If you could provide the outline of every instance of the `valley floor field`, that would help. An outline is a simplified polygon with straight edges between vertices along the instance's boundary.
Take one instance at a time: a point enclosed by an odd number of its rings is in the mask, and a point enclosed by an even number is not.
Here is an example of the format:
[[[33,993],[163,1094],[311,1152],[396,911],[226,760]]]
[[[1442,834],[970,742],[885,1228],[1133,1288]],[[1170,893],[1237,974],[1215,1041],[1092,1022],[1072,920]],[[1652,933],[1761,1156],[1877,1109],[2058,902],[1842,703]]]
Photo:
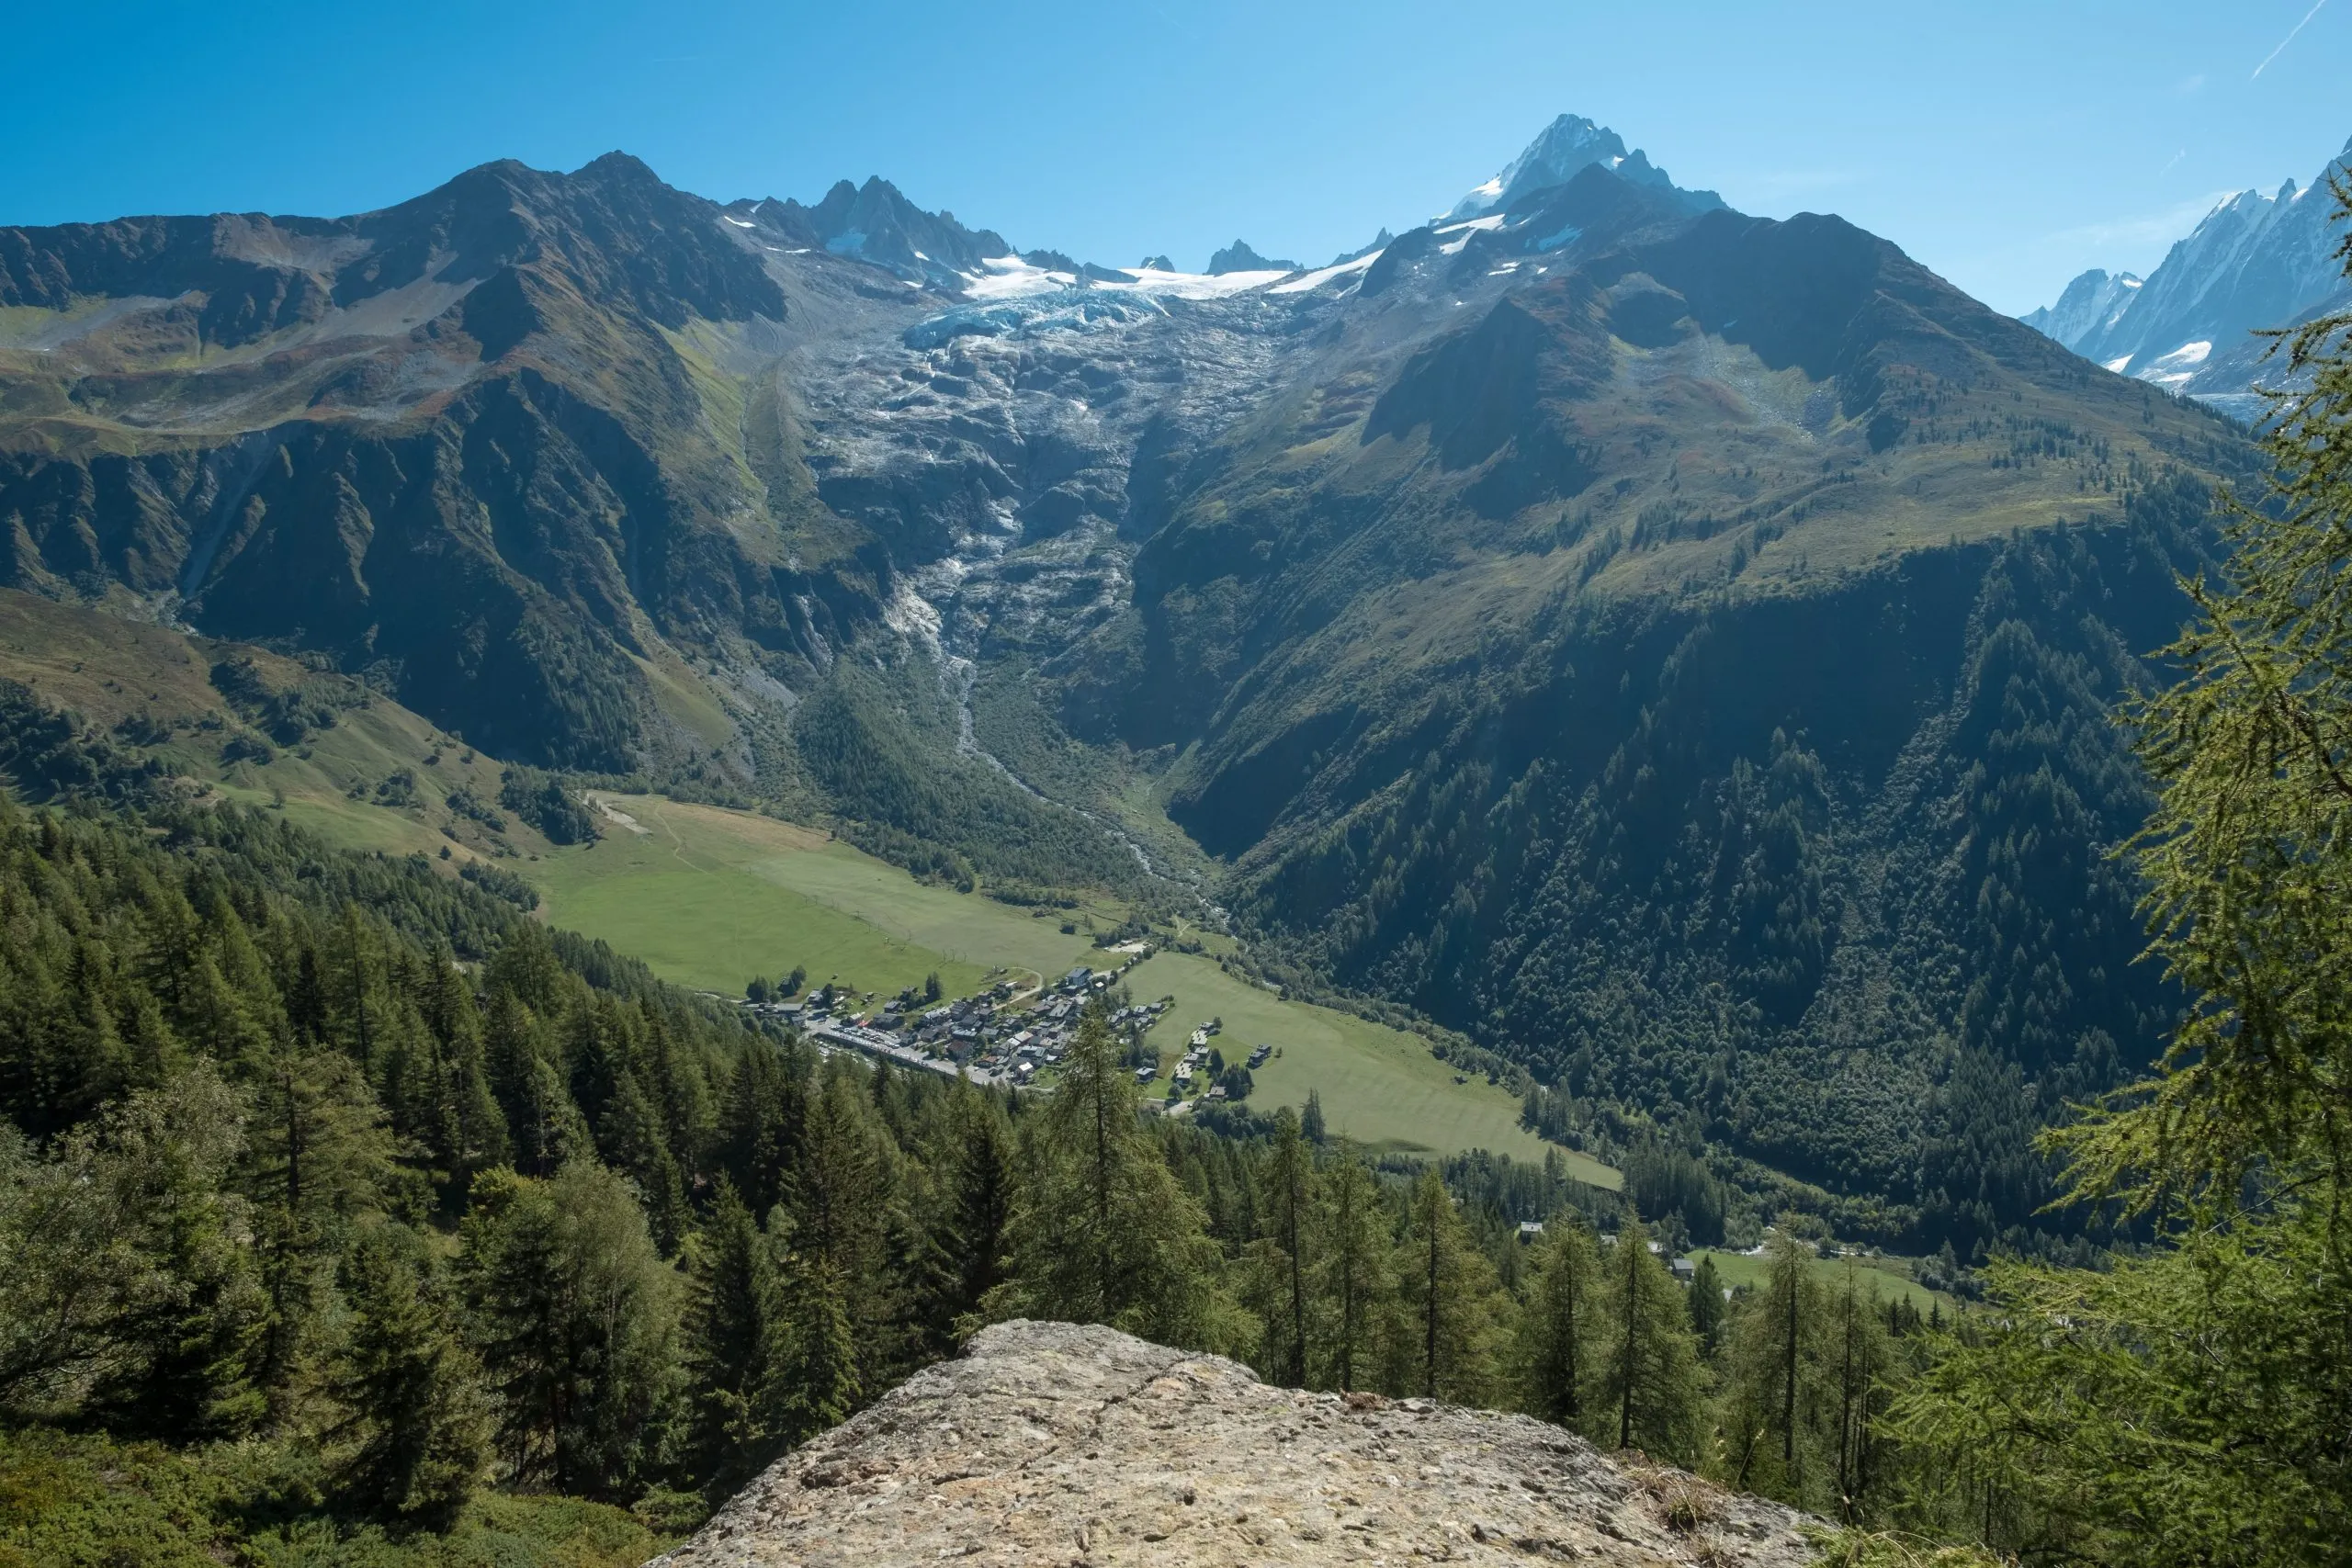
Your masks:
[[[1874,1281],[1883,1299],[1905,1298],[1924,1316],[1939,1303],[1948,1319],[1958,1310],[1953,1298],[1930,1291],[1907,1276],[1898,1259],[1860,1258],[1815,1258],[1812,1267],[1824,1288],[1840,1288],[1848,1266],[1866,1272],[1865,1286]],[[1712,1258],[1725,1289],[1761,1287],[1770,1266],[1765,1258],[1745,1252],[1704,1247],[1691,1250],[1691,1258]]]
[[[1080,964],[1104,962],[1084,932],[1062,933],[1068,911],[1045,917],[912,877],[821,832],[759,816],[645,796],[598,795],[610,809],[602,842],[556,851],[524,869],[540,889],[549,922],[602,939],[677,983],[736,997],[754,975],[773,979],[803,966],[812,987],[831,979],[886,996],[937,972],[949,994],[969,993],[993,969],[1052,978]],[[1462,1080],[1416,1036],[1340,1012],[1283,999],[1227,974],[1209,956],[1163,952],[1129,973],[1126,983],[1138,1001],[1172,994],[1177,1006],[1150,1040],[1172,1062],[1193,1025],[1222,1016],[1226,1050],[1238,1056],[1261,1042],[1281,1049],[1255,1076],[1254,1109],[1303,1105],[1309,1089],[1318,1092],[1329,1128],[1378,1151],[1449,1154],[1481,1147],[1539,1162],[1550,1147],[1519,1126],[1517,1099],[1475,1074]],[[1613,1190],[1618,1173],[1582,1156],[1561,1150],[1574,1177]]]
[[[1228,1060],[1238,1060],[1261,1043],[1280,1051],[1253,1073],[1252,1109],[1303,1105],[1310,1089],[1319,1096],[1329,1130],[1380,1151],[1452,1153],[1478,1146],[1539,1164],[1552,1147],[1519,1124],[1520,1100],[1477,1074],[1458,1075],[1417,1036],[1340,1011],[1285,1000],[1224,970],[1210,957],[1162,952],[1130,971],[1126,984],[1140,1001],[1172,994],[1176,1006],[1150,1038],[1170,1060],[1182,1052],[1190,1029],[1216,1018],[1224,1021],[1216,1043]],[[1582,1155],[1560,1149],[1572,1177],[1614,1190],[1619,1173]]]

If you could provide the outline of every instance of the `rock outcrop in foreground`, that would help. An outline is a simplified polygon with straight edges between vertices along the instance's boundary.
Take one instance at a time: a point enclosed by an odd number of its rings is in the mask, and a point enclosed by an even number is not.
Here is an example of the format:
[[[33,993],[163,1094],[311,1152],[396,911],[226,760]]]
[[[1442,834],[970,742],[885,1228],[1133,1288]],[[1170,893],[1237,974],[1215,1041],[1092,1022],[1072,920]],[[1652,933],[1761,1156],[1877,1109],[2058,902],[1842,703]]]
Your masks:
[[[928,1369],[855,1418],[794,1452],[753,1483],[660,1568],[747,1568],[776,1564],[1049,1563],[1258,1564],[1425,1560],[1480,1562],[1547,1559],[1604,1564],[1802,1565],[1814,1556],[1798,1532],[1804,1517],[1775,1505],[1727,1494],[1684,1473],[1618,1462],[1563,1430],[1534,1420],[1440,1404],[1270,1388],[1235,1361],[1166,1348],[1102,1327],[1017,1321],[982,1331],[962,1359]]]

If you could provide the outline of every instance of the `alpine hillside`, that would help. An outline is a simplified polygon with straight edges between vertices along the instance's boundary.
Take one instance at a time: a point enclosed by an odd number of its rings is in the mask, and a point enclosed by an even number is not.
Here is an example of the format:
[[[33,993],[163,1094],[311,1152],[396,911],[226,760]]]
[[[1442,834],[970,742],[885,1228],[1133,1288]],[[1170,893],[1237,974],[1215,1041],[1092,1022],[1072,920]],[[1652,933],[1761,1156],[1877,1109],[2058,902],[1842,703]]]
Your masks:
[[[1091,263],[923,210],[881,178],[797,200],[707,201],[616,152],[567,175],[495,163],[390,210],[335,220],[226,215],[0,231],[0,586],[312,659],[498,756],[822,820],[916,872],[1004,889],[1091,886],[1234,927],[1267,983],[1408,1009],[1534,1071],[1530,1123],[1604,1155],[1669,1151],[1881,1240],[2064,1246],[2033,1129],[2150,1061],[2176,1004],[2139,952],[2132,882],[2108,852],[2145,814],[2145,786],[2106,715],[2186,614],[2175,580],[2206,558],[2217,484],[2251,469],[2235,425],[1983,307],[1883,240],[1830,215],[1756,220],[1679,186],[1606,129],[1566,116],[1442,219],[1311,271],[1232,243],[1206,274]]]

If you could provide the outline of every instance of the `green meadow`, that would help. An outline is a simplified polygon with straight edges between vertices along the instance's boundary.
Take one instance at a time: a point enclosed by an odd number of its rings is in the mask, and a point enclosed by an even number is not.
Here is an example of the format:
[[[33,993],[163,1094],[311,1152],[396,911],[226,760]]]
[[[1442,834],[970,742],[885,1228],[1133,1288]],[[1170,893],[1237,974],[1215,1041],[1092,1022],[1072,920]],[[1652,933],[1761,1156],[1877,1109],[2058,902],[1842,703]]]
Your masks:
[[[1868,1274],[1865,1285],[1875,1282],[1883,1298],[1905,1297],[1924,1315],[1939,1302],[1948,1319],[1956,1310],[1954,1300],[1926,1289],[1902,1271],[1903,1260],[1890,1258],[1844,1258],[1814,1259],[1812,1267],[1825,1287],[1841,1287],[1849,1266]],[[1713,1248],[1700,1248],[1690,1254],[1693,1258],[1711,1258],[1726,1289],[1760,1286],[1770,1270],[1766,1258]]]
[[[607,818],[601,842],[557,850],[523,868],[541,889],[546,918],[643,960],[666,978],[697,988],[736,996],[754,975],[774,978],[802,965],[813,985],[831,979],[885,995],[937,972],[950,993],[971,991],[995,970],[1051,978],[1081,963],[1102,963],[1085,933],[1062,933],[1063,912],[1046,917],[917,879],[820,832],[750,814],[644,796],[598,796],[628,824]],[[1550,1147],[1519,1126],[1517,1100],[1476,1075],[1458,1077],[1419,1037],[1334,1010],[1287,1000],[1225,973],[1212,958],[1165,952],[1131,971],[1127,984],[1139,1000],[1172,994],[1177,1005],[1153,1042],[1172,1057],[1193,1025],[1222,1016],[1225,1048],[1241,1055],[1261,1041],[1281,1050],[1255,1077],[1254,1108],[1303,1104],[1310,1089],[1319,1093],[1329,1128],[1378,1151],[1449,1154],[1478,1146],[1539,1162]],[[1582,1156],[1564,1153],[1573,1176],[1614,1189],[1618,1173]]]
[[[1274,1045],[1278,1053],[1253,1073],[1252,1109],[1303,1105],[1310,1089],[1319,1096],[1329,1129],[1380,1152],[1447,1154],[1478,1146],[1538,1163],[1551,1148],[1520,1125],[1518,1099],[1477,1075],[1463,1075],[1436,1057],[1419,1037],[1337,1010],[1290,1001],[1222,970],[1212,958],[1162,952],[1130,971],[1126,983],[1137,1000],[1173,995],[1176,1004],[1150,1039],[1169,1060],[1182,1053],[1193,1028],[1217,1018],[1224,1027],[1215,1042],[1228,1060],[1241,1060],[1259,1043]],[[1614,1190],[1619,1173],[1582,1155],[1562,1151],[1571,1176]]]

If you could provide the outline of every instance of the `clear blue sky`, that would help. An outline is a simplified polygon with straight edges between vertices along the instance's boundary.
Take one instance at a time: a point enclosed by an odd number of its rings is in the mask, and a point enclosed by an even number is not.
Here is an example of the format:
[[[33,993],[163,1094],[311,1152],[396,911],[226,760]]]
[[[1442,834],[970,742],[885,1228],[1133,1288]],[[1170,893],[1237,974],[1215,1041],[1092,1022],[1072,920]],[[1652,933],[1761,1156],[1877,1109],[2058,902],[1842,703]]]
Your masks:
[[[1582,4],[1170,0],[856,5],[405,0],[400,4],[76,4],[15,6],[0,62],[0,222],[46,223],[159,211],[352,212],[393,203],[495,156],[568,169],[614,147],[638,153],[673,184],[714,197],[818,195],[836,177],[884,174],[916,200],[1035,246],[1121,265],[1160,251],[1193,267],[1227,238],[1314,263],[1440,209],[1508,160],[1555,112],[1573,109],[1612,126],[1675,176],[1757,213],[1834,210],[1880,232],[1999,309],[2030,309],[2088,265],[2148,270],[2220,191],[2311,177],[2352,135],[2352,0],[2167,0],[2129,4]]]

